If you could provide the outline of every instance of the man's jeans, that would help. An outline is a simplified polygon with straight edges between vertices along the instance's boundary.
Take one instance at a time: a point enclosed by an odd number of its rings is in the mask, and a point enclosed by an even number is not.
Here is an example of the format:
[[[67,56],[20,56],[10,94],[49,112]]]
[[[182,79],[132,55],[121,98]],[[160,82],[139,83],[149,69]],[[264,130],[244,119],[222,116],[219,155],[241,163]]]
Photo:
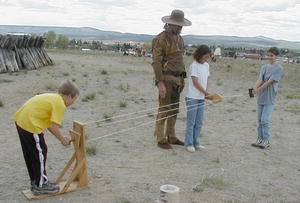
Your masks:
[[[185,142],[185,146],[196,146],[200,145],[199,137],[203,122],[204,118],[204,108],[205,100],[199,99],[193,99],[186,97],[187,113],[187,122],[186,131]]]
[[[270,105],[258,105],[257,111],[258,113],[258,129],[257,127],[258,133],[258,138],[261,139],[266,140],[270,139],[270,135],[269,131],[270,127],[270,120],[271,114],[273,110],[274,106],[273,104],[268,104]]]

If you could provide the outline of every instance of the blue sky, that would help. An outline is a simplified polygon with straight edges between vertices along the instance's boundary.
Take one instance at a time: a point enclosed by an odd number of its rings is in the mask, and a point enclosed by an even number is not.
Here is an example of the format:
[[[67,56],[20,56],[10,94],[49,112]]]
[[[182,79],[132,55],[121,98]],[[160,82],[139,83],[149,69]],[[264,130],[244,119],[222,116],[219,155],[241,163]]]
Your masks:
[[[233,0],[156,0],[149,1],[141,0],[65,0],[0,0],[0,10],[1,12],[0,25],[27,25],[50,26],[87,27],[92,27],[104,30],[156,35],[162,30],[163,24],[160,17],[169,15],[173,9],[180,9],[184,11],[186,18],[192,21],[193,25],[188,27],[184,27],[182,34],[209,35],[223,35],[247,37],[262,36],[278,39],[293,41],[300,41],[300,0],[253,0],[249,1]]]

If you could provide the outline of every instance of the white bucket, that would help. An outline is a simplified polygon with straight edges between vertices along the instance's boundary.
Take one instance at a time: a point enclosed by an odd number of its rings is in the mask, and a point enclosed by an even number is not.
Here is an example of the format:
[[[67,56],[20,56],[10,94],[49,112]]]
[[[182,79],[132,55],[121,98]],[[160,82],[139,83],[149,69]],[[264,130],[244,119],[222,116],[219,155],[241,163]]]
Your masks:
[[[179,203],[179,189],[178,187],[173,185],[168,185],[162,185],[160,188],[160,202],[163,203]]]

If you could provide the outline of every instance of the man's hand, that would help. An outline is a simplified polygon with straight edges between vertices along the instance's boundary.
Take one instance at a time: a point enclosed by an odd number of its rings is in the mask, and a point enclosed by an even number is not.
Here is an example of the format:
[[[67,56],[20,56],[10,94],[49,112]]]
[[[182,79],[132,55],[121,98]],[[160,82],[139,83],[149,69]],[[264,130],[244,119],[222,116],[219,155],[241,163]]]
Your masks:
[[[70,138],[63,136],[62,136],[60,140],[63,145],[65,146],[70,145],[71,140],[70,139]]]
[[[165,85],[163,81],[159,81],[157,84],[157,85],[159,92],[160,98],[163,98],[161,99],[165,98],[166,94],[166,89]]]

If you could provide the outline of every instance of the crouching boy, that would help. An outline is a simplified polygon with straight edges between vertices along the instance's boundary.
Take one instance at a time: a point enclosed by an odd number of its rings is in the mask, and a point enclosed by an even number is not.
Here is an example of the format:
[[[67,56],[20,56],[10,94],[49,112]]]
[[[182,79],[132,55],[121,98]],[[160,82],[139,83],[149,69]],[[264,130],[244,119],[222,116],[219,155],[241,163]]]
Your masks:
[[[74,103],[79,94],[79,90],[75,84],[68,80],[65,80],[60,86],[57,93],[47,93],[38,95],[31,98],[14,114],[12,118],[15,122],[19,136],[24,157],[26,165],[31,181],[31,191],[36,195],[57,193],[59,190],[59,186],[53,183],[48,180],[46,170],[47,148],[43,131],[47,129],[65,146],[70,145],[70,138],[63,136],[59,128],[62,122],[63,115],[66,108]]]

